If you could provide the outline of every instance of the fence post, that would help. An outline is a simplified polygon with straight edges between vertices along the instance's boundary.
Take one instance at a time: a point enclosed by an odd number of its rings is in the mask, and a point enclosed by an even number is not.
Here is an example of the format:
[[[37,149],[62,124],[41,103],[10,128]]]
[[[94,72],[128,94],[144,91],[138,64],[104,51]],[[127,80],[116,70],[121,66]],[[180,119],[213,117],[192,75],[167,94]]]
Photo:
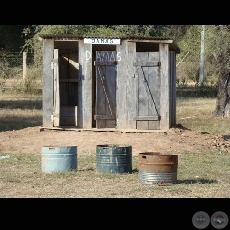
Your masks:
[[[23,82],[25,79],[27,66],[26,66],[27,52],[23,52]]]

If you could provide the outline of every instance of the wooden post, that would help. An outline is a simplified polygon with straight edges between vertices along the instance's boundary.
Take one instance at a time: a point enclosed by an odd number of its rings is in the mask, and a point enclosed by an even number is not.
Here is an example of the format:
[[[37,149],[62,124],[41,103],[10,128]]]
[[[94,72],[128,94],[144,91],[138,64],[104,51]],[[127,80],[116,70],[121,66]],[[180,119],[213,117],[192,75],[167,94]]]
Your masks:
[[[27,70],[26,62],[27,56],[27,52],[23,52],[23,82],[25,80],[26,74],[26,68]]]
[[[44,39],[43,42],[43,83],[42,94],[43,100],[42,98],[43,104],[42,103],[43,117],[43,127],[53,127],[53,103],[54,99],[53,94],[53,89],[54,79],[53,81],[54,75],[53,64],[54,44],[54,39]]]
[[[79,43],[79,83],[78,108],[77,123],[79,128],[83,128],[85,129],[92,128],[92,44],[84,44],[84,40],[80,40]]]
[[[170,128],[169,115],[169,45],[167,44],[159,44],[159,50],[161,66],[160,70],[161,86],[160,92],[161,98],[161,109],[160,107],[161,122],[160,129],[163,130],[167,130]]]

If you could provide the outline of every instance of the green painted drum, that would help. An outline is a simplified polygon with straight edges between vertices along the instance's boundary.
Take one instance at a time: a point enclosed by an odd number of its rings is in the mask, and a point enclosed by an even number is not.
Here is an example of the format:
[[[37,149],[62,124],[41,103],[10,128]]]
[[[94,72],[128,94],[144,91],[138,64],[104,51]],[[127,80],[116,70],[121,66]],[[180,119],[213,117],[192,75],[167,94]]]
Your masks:
[[[119,174],[124,173],[131,173],[132,171],[132,146],[128,145],[97,145],[96,148],[96,171],[102,173],[115,173]]]
[[[77,168],[77,146],[43,146],[42,149],[42,172],[50,173],[53,172],[62,172],[76,170]]]

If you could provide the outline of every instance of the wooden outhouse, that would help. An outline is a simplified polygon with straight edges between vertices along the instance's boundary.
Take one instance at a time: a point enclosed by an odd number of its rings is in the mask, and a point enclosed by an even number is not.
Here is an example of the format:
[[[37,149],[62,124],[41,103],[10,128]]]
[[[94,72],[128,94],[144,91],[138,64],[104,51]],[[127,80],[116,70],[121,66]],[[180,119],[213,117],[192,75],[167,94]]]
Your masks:
[[[43,34],[39,36],[43,42],[43,123],[42,128],[76,129],[106,131],[116,130],[133,131],[166,131],[176,124],[176,55],[181,51],[176,43],[170,38],[155,37],[135,37],[131,36],[115,37],[88,37],[76,35],[51,35]]]

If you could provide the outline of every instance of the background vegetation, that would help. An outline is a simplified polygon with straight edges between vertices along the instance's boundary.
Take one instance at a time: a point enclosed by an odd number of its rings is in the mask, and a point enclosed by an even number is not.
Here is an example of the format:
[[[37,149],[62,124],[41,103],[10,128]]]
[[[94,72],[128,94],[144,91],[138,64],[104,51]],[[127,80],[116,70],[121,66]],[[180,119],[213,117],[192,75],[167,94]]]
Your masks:
[[[152,36],[156,37],[160,36],[172,38],[177,43],[181,50],[181,53],[177,55],[177,84],[178,88],[195,87],[196,95],[202,94],[208,90],[208,95],[217,96],[218,79],[223,69],[228,73],[229,49],[229,40],[230,34],[228,26],[205,25],[204,45],[205,51],[204,63],[205,61],[203,88],[198,90],[200,85],[199,81],[200,61],[201,39],[201,25],[0,25],[0,57],[6,57],[11,52],[19,52],[20,56],[24,50],[29,54],[33,54],[34,58],[32,74],[28,71],[28,78],[25,87],[22,87],[24,92],[30,92],[29,87],[42,77],[42,43],[39,39],[39,34],[75,34],[86,35],[109,36],[122,36],[126,35],[139,36]],[[6,63],[3,67],[0,61],[0,81],[1,82],[14,75],[13,70],[9,71],[9,67]],[[224,58],[224,63],[219,64],[219,57]],[[1,71],[4,67],[5,71]]]
[[[8,26],[0,25],[0,54],[1,58],[8,60],[9,56],[21,56],[23,51],[33,54],[33,63],[28,70],[25,81],[19,82],[18,86],[12,90],[0,90],[0,115],[1,119],[0,132],[17,130],[29,127],[42,125],[42,103],[41,92],[34,89],[41,87],[42,71],[42,42],[38,40],[39,34],[64,34],[105,35],[122,36],[127,34],[145,36],[161,36],[173,38],[181,49],[181,53],[177,57],[177,123],[184,128],[229,137],[229,123],[227,118],[219,117],[212,118],[212,113],[215,109],[218,92],[219,78],[224,82],[228,79],[229,57],[229,26],[217,26],[211,25],[205,26],[205,56],[204,83],[199,85],[201,25],[69,25],[56,25],[52,26],[34,25],[16,25]],[[185,152],[179,156],[178,183],[173,186],[146,186],[138,183],[137,156],[133,157],[133,173],[122,175],[100,174],[96,173],[95,152],[89,155],[82,154],[79,158],[77,172],[47,174],[41,173],[41,156],[20,152],[10,155],[6,152],[0,152],[0,166],[1,184],[0,189],[1,197],[145,197],[210,197],[229,197],[229,169],[230,163],[229,152],[222,152],[218,149],[214,149],[207,152],[205,150],[202,154],[195,152]],[[22,79],[21,66],[12,67],[10,63],[0,61],[0,86]]]

